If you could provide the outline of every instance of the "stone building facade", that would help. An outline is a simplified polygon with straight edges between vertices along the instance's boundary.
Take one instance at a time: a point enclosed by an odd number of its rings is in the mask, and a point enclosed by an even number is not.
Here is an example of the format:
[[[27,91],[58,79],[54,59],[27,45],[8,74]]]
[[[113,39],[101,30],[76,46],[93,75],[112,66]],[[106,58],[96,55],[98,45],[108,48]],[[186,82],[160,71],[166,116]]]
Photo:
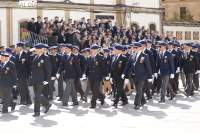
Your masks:
[[[160,0],[72,0],[64,2],[64,0],[37,0],[37,7],[20,7],[18,0],[4,0],[0,2],[0,44],[5,46],[14,44],[20,40],[21,33],[22,29],[21,30],[20,24],[28,20],[33,17],[36,18],[37,16],[46,17],[52,19],[57,16],[66,20],[70,18],[74,20],[78,20],[83,17],[93,19],[99,17],[104,18],[109,17],[113,19],[113,23],[115,23],[120,26],[128,27],[134,24],[140,26],[145,26],[146,28],[153,27],[158,31],[162,33],[162,19],[163,11],[160,7]]]
[[[199,9],[200,4],[200,0],[161,0],[161,7],[162,7],[164,11],[164,16],[163,14],[164,19],[163,24],[163,33],[164,31],[165,35],[168,35],[172,37],[176,37],[179,41],[183,42],[188,41],[193,41],[200,42],[200,7]]]

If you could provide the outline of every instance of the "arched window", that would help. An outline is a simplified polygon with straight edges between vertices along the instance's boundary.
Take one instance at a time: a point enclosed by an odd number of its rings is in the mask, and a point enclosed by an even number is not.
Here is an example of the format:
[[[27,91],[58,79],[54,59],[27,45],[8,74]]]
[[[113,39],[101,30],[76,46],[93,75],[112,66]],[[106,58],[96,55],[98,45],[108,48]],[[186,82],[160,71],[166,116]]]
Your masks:
[[[149,24],[149,28],[150,32],[152,31],[156,31],[156,25],[152,23],[153,24]]]
[[[19,21],[19,31],[20,41],[26,41],[29,36],[29,31],[27,30],[28,22],[30,20],[24,19],[23,19]]]

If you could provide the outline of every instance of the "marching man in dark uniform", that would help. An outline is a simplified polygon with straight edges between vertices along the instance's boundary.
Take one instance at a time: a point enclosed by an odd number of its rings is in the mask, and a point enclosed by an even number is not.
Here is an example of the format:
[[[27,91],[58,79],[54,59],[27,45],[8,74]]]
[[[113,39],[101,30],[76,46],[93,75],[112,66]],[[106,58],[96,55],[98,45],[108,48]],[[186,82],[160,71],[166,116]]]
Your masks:
[[[174,78],[175,82],[175,86],[176,84],[175,88],[175,92],[177,95],[179,88],[179,75],[181,71],[180,67],[181,68],[182,53],[182,51],[180,51],[179,46],[180,48],[180,44],[178,42],[174,42],[174,48],[172,52],[174,59],[175,71],[176,73]]]
[[[192,47],[192,44],[190,43],[186,43],[185,47],[184,48],[184,52],[181,64],[182,64],[182,67],[186,77],[186,86],[185,93],[186,91],[186,96],[193,96],[194,94],[193,82],[193,78],[194,74],[199,74],[200,72],[200,66],[199,61],[197,55],[195,55],[195,53],[191,51]]]
[[[79,53],[79,49],[80,50],[78,46],[74,45],[73,48],[73,50],[72,51],[75,56],[77,56],[78,61],[80,64],[81,70],[81,74],[82,76],[85,70],[85,65],[86,65],[85,61],[84,56],[83,56]],[[75,80],[75,87],[76,91],[80,93],[81,99],[81,100],[86,102],[86,97],[84,95],[84,91],[83,91],[80,78],[79,78]]]
[[[45,95],[43,90],[45,85],[47,85],[49,83],[50,79],[51,71],[49,67],[49,63],[47,58],[48,57],[44,55],[44,50],[45,46],[42,44],[38,44],[34,47],[36,48],[35,52],[36,54],[33,60],[31,68],[32,75],[32,79],[33,87],[35,95],[34,106],[34,117],[40,116],[40,104],[44,105],[45,109],[44,113],[46,113],[48,112],[51,105],[48,100],[44,95]]]
[[[2,52],[1,55],[1,60],[0,77],[0,88],[3,106],[2,113],[8,113],[8,107],[11,106],[11,111],[13,111],[15,109],[16,103],[13,102],[12,97],[12,87],[14,88],[18,87],[16,85],[17,79],[17,75],[15,65],[11,60],[10,62],[10,55],[8,53]]]
[[[28,80],[30,73],[30,65],[29,61],[28,57],[29,58],[27,53],[23,50],[24,46],[24,43],[20,42],[15,45],[17,45],[16,50],[16,58],[15,63],[17,72],[18,80],[20,91],[20,98],[21,96],[20,104],[27,105],[28,105],[32,104],[29,92],[28,85]]]
[[[73,106],[78,105],[77,94],[76,90],[75,89],[75,79],[81,78],[81,69],[79,61],[77,56],[75,56],[72,52],[72,46],[71,44],[67,44],[65,49],[66,55],[62,58],[58,73],[60,74],[64,71],[65,71],[64,75],[64,79],[66,83],[66,87],[63,94],[62,101],[63,106],[68,106],[69,99],[70,95],[72,98]],[[59,77],[58,74],[57,77]]]
[[[63,78],[64,72],[61,73],[57,75],[59,76],[56,76],[56,77],[58,81],[58,97],[59,97],[58,101],[62,101],[63,91],[64,91],[63,84]],[[64,59],[65,53],[65,48],[66,44],[61,44],[59,45],[60,47],[60,52],[62,53],[58,54],[61,56],[60,62],[62,59],[63,57]]]
[[[195,86],[193,86],[195,90],[198,90],[199,86],[199,72],[195,72],[197,73],[194,73],[193,80],[193,85]],[[194,55],[196,59],[196,60],[200,61],[199,58],[198,48],[198,44],[193,44],[192,47],[192,52]],[[199,70],[199,67],[194,68],[197,70],[195,71]]]
[[[90,86],[90,88],[92,92],[91,107],[89,108],[96,108],[96,100],[99,99],[100,99],[101,103],[103,106],[105,97],[101,90],[102,88],[100,87],[102,83],[103,77],[105,77],[105,63],[103,57],[104,56],[99,55],[98,51],[99,53],[100,46],[93,44],[91,47],[91,56],[88,58],[87,63],[86,74],[88,78]]]
[[[125,57],[122,53],[123,49],[123,46],[118,44],[118,45],[115,46],[115,56],[113,58],[111,65],[111,77],[113,81],[114,85],[114,87],[116,90],[115,98],[114,103],[114,107],[117,108],[118,103],[121,97],[122,102],[123,102],[122,104],[123,106],[127,104],[128,104],[128,100],[124,89],[124,77],[122,77],[123,72],[126,65],[127,60],[126,55]]]
[[[134,47],[138,48],[136,50],[136,54],[131,58],[130,58],[128,63],[127,64],[123,74],[122,77],[125,77],[126,74],[127,76],[129,72],[133,73],[135,76],[136,94],[134,103],[135,107],[133,107],[137,110],[143,105],[145,104],[145,100],[143,90],[144,84],[147,79],[149,81],[147,82],[152,82],[152,75],[151,64],[150,64],[148,56],[142,52],[142,48],[143,49],[141,44],[137,42],[135,42],[134,45]]]
[[[170,83],[169,82],[170,79],[174,79],[175,71],[174,63],[172,55],[169,51],[166,50],[167,44],[164,42],[159,42],[160,50],[160,54],[158,66],[159,70],[158,73],[160,74],[161,78],[161,98],[159,102],[162,103],[166,102],[165,101],[166,90],[168,86],[168,88],[171,96],[170,100],[172,100],[174,98],[175,94]]]
[[[54,84],[56,79],[56,74],[58,71],[58,70],[61,60],[62,56],[57,53],[57,46],[51,46],[50,49],[50,55],[49,55],[51,63],[52,68],[51,75],[51,79],[49,85],[49,99],[52,100],[53,100],[53,93],[55,90]]]

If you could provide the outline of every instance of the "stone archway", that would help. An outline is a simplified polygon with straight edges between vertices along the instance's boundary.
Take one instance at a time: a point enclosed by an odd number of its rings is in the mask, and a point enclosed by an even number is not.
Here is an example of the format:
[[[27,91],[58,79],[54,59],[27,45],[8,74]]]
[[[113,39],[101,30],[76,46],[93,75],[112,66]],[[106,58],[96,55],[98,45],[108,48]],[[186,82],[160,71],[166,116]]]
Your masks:
[[[156,24],[155,23],[151,23],[150,22],[149,27],[150,32],[155,31],[156,31]]]
[[[22,19],[18,21],[18,26],[19,24],[18,28],[19,26],[19,40],[22,41],[26,41],[27,39],[28,36],[29,38],[29,31],[27,29],[28,24],[29,20],[27,19]]]

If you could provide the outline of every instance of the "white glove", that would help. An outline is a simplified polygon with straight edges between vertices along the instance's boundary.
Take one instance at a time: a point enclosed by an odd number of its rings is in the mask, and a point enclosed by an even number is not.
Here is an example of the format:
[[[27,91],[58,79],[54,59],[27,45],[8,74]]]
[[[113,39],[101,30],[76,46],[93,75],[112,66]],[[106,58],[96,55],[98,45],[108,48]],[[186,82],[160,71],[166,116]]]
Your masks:
[[[111,84],[113,84],[113,79],[111,77],[110,80]]]
[[[125,79],[124,82],[125,86],[126,85],[129,83],[129,79]]]
[[[180,67],[178,67],[176,71],[176,73],[180,73]]]
[[[111,79],[110,78],[109,76],[104,78],[107,80]]]
[[[86,74],[84,74],[83,73],[82,78],[86,79]]]
[[[32,48],[28,50],[31,52],[35,51],[35,48]]]
[[[48,83],[49,82],[45,81],[44,80],[43,85],[47,85]]]
[[[124,79],[125,77],[124,73],[123,75],[122,73],[121,78]]]
[[[84,74],[83,73],[82,78],[79,79],[81,80],[85,80],[86,79],[86,75]]]
[[[86,77],[82,77],[84,78],[80,78],[81,81],[86,80]]]
[[[159,68],[158,74],[160,74],[160,70]]]
[[[56,80],[56,77],[51,77],[51,80]]]
[[[18,87],[15,85],[12,87],[16,89]]]
[[[151,83],[153,82],[153,79],[148,79],[148,82]]]
[[[60,74],[57,73],[56,76],[57,80],[58,78],[59,80]]]
[[[194,73],[197,74],[199,74],[200,72],[200,70],[198,70]]]
[[[154,76],[157,80],[158,76],[158,73],[154,73]]]
[[[171,74],[170,77],[170,79],[174,79],[174,74]]]

